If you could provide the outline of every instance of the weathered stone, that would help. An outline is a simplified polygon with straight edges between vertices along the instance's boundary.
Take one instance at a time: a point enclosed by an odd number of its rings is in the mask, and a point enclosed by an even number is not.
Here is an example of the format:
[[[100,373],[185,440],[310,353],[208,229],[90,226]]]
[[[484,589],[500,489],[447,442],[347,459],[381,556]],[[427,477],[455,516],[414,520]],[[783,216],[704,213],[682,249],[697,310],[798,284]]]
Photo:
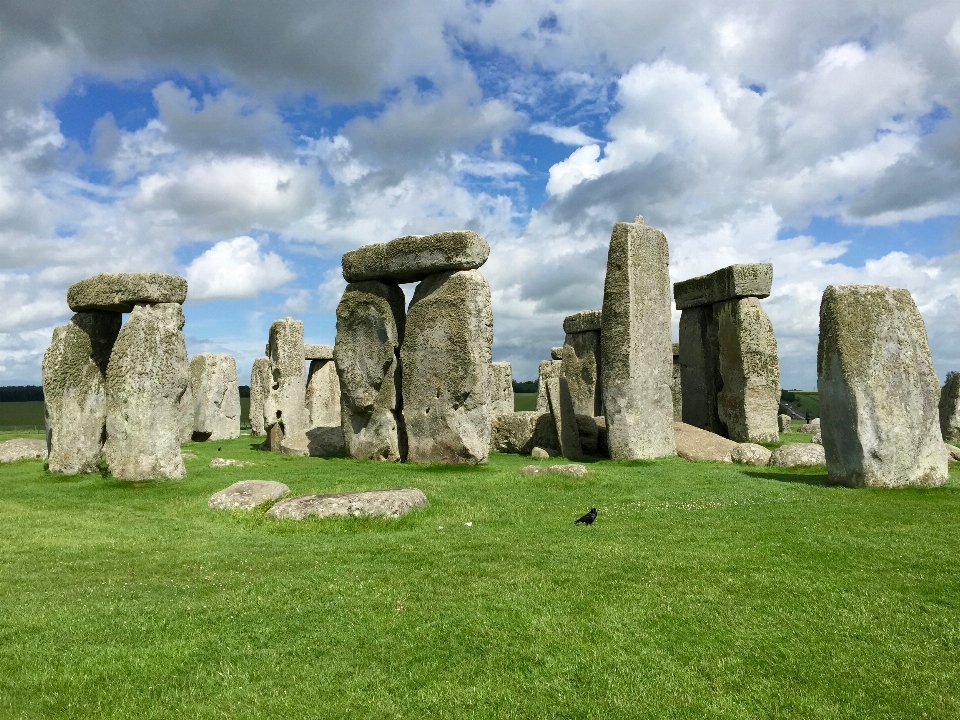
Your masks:
[[[602,356],[601,378],[603,407],[606,420],[608,448],[612,459],[654,458],[675,454],[671,385],[672,379],[670,289],[667,240],[662,232],[644,224],[641,216],[631,223],[618,223],[614,226],[609,248],[603,300],[601,340]]]
[[[282,483],[274,481],[258,480],[244,480],[236,483],[212,495],[207,502],[210,509],[251,510],[265,502],[277,499],[290,492],[289,487]]]
[[[478,463],[487,461],[490,444],[491,414],[489,381],[492,356],[493,322],[489,285],[477,270],[442,272],[428,277],[417,286],[409,306],[405,337],[401,348],[403,415],[407,433],[408,461],[422,463]]]
[[[673,416],[674,422],[682,422],[682,384],[681,369],[679,353],[679,343],[673,343],[673,353],[672,380],[671,389],[673,404]]]
[[[306,429],[308,423],[305,402],[305,370],[303,332],[303,322],[288,317],[273,322],[270,329],[267,353],[270,363],[271,380],[268,392],[264,399],[264,424],[266,428],[277,423],[281,425],[285,435]]]
[[[421,281],[431,275],[451,271],[479,269],[486,261],[490,251],[489,245],[482,237],[469,230],[444,232],[424,236],[413,235],[397,238],[389,242],[367,245],[344,254],[342,258],[342,273],[345,280],[350,283],[372,280],[401,283]]]
[[[811,442],[821,445],[823,444],[822,439],[822,434],[819,428],[811,439]]]
[[[727,431],[719,416],[717,400],[722,384],[719,367],[718,325],[712,305],[687,309],[682,312],[679,327],[679,353],[682,393],[682,418],[684,423],[721,435],[726,435]]]
[[[754,264],[735,264],[706,275],[679,282],[674,285],[674,296],[677,309],[680,310],[748,297],[765,298],[770,295],[773,275],[773,263],[756,263]]]
[[[601,365],[600,330],[594,330],[566,334],[559,376],[567,382],[575,412],[593,417],[602,414],[602,389],[600,381]]]
[[[556,457],[559,453],[553,449],[547,449],[539,447],[534,447],[531,452],[531,457],[537,459],[546,459],[552,457]]]
[[[594,455],[598,453],[599,435],[599,428],[597,422],[597,418],[589,415],[576,414],[576,421],[581,449],[583,454]]]
[[[178,404],[178,432],[180,443],[183,444],[192,441],[194,432],[195,406],[191,385],[188,378],[186,389]]]
[[[306,431],[292,434],[284,437],[280,444],[280,453],[295,456],[307,456],[318,457],[340,453],[344,451],[344,441],[342,425],[323,427],[316,427]]]
[[[812,419],[811,420],[809,424],[819,429],[821,425],[821,418],[817,417]]]
[[[602,310],[585,310],[566,317],[563,323],[564,332],[567,334],[573,334],[585,332],[600,332],[602,323]]]
[[[948,443],[944,443],[944,449],[946,453],[949,462],[960,462],[960,447]]]
[[[911,485],[938,486],[948,479],[938,415],[939,383],[933,368],[924,323],[908,290],[866,285],[829,286],[824,293],[820,310],[820,339],[818,351],[818,386],[822,417],[822,438],[830,480],[843,485],[889,487]]]
[[[46,432],[50,471],[71,474],[99,472],[106,424],[106,401],[105,374],[110,355],[121,326],[121,314],[112,312],[90,311],[75,314],[69,324],[55,328],[51,344],[43,356],[42,370]]]
[[[284,435],[283,426],[279,423],[275,423],[266,429],[266,437],[264,441],[260,446],[260,450],[265,450],[271,452],[281,452]]]
[[[252,435],[256,436],[265,435],[264,410],[265,400],[270,390],[272,378],[270,368],[270,361],[268,357],[258,357],[253,361],[250,384],[250,394],[249,417]]]
[[[330,345],[312,344],[308,344],[304,343],[304,356],[305,360],[332,360],[334,347]]]
[[[179,435],[180,409],[179,404],[188,384],[188,361],[183,333],[184,317],[181,307],[176,302],[152,305],[136,305],[120,331],[111,354],[106,373],[106,393],[107,403],[105,456],[109,470],[115,478],[135,481],[151,479],[178,479],[185,476],[185,468],[181,456]]]
[[[674,423],[676,453],[681,457],[689,461],[704,460],[710,460],[724,462],[732,462],[732,455],[738,444],[735,442],[721,436],[685,423]]]
[[[946,381],[941,390],[938,409],[942,438],[949,441],[960,441],[960,372],[950,372],[947,377]]]
[[[235,359],[228,354],[199,353],[191,359],[189,370],[190,374],[190,390],[194,406],[194,425],[193,440],[198,441],[232,439],[240,436],[240,415],[241,411]]]
[[[196,454],[191,452],[182,452],[181,455],[183,460],[194,459],[198,458]]]
[[[804,466],[815,466],[827,464],[823,446],[811,443],[789,443],[779,447],[772,452],[769,462],[771,466],[791,467]]]
[[[538,412],[550,412],[549,397],[548,399],[546,381],[551,378],[559,378],[561,373],[562,364],[562,360],[558,358],[559,359],[542,361],[539,363],[538,386],[538,395],[536,408]]]
[[[562,378],[552,378],[547,381],[547,387],[551,410],[557,434],[559,438],[561,455],[568,459],[577,459],[583,456],[579,435],[579,428],[568,387]]]
[[[300,520],[312,515],[322,518],[334,516],[369,516],[397,518],[416,508],[424,507],[427,503],[427,499],[423,492],[415,488],[402,488],[400,489],[377,490],[326,495],[308,495],[282,500],[273,506],[265,515],[278,519],[287,519]]]
[[[5,463],[28,459],[44,459],[48,457],[47,444],[44,440],[34,439],[16,438],[0,443],[0,463]]]
[[[820,431],[820,426],[812,423],[802,424],[798,429],[797,432],[802,433],[814,433]]]
[[[551,414],[532,411],[521,411],[495,415],[491,424],[491,450],[502,453],[525,454],[531,453],[536,446],[556,449],[560,446]]]
[[[580,464],[571,463],[571,464],[545,466],[537,465],[526,466],[519,471],[522,475],[547,475],[551,474],[558,475],[563,475],[575,477],[584,477],[590,473],[585,466]]]
[[[761,445],[750,443],[739,443],[733,451],[731,457],[734,463],[760,466],[760,465],[768,465],[772,452]]]
[[[557,361],[562,360],[563,352],[563,346],[551,348],[551,359]]]
[[[606,419],[602,416],[598,416],[594,418],[598,430],[597,445],[597,449],[596,454],[602,457],[609,457],[609,451],[607,443],[607,438]]]
[[[770,321],[755,296],[714,305],[718,325],[719,369],[723,384],[717,398],[719,417],[726,427],[728,437],[739,442],[763,443],[778,441],[779,433],[777,418],[781,391],[779,381],[779,366],[776,340]]]
[[[340,380],[333,360],[313,359],[310,363],[306,391],[306,411],[308,415],[308,423],[310,427],[327,427],[341,425],[341,403]]]
[[[791,416],[787,414],[778,414],[778,421],[779,431],[782,433],[791,432],[791,428],[792,420]]]
[[[249,461],[243,461],[235,459],[214,457],[210,460],[208,464],[209,467],[217,468],[222,467],[243,467],[255,464]]]
[[[514,395],[512,379],[512,367],[510,362],[493,362],[490,368],[491,415],[495,415],[514,412]]]
[[[67,303],[74,312],[98,310],[126,313],[131,312],[137,304],[183,303],[187,294],[187,282],[184,278],[168,274],[152,272],[143,273],[102,273],[73,284],[68,290]]]
[[[406,455],[406,437],[399,408],[401,375],[398,353],[405,334],[404,294],[398,286],[372,281],[347,285],[337,309],[337,333],[333,359],[340,379],[341,401],[341,420],[346,451],[351,457],[400,462]]]

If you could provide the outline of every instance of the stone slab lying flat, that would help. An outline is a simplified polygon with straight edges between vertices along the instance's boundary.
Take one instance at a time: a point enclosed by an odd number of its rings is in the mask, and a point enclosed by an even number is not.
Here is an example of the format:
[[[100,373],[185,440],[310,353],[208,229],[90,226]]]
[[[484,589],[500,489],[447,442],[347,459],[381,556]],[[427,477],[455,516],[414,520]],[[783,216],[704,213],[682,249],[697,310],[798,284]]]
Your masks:
[[[773,269],[772,263],[754,263],[750,264],[735,264],[706,275],[693,278],[673,284],[673,291],[677,309],[680,310],[745,297],[767,298],[770,294],[772,285]]]
[[[733,462],[732,454],[737,447],[738,443],[706,430],[681,422],[674,422],[673,427],[677,454],[688,461],[707,460],[726,462]]]
[[[575,463],[570,464],[544,466],[534,465],[526,466],[519,471],[522,475],[540,475],[551,474],[566,475],[576,477],[583,477],[590,473],[584,465]]]
[[[212,467],[229,467],[233,466],[238,467],[253,465],[254,463],[250,461],[243,461],[235,459],[215,457],[211,459],[207,466]]]
[[[396,489],[377,490],[326,495],[308,495],[281,500],[265,514],[276,519],[287,519],[300,520],[312,515],[322,518],[334,516],[371,516],[397,518],[416,508],[427,505],[427,498],[423,492],[415,488],[400,488]]]
[[[402,283],[417,282],[432,274],[445,271],[472,270],[481,267],[489,257],[490,247],[482,237],[468,230],[436,233],[424,236],[412,235],[398,238],[386,243],[372,244],[344,254],[342,258],[342,273],[345,280],[350,283],[372,280]]]
[[[788,443],[774,450],[769,461],[769,465],[786,467],[826,465],[826,459],[823,446],[818,444],[810,443]]]
[[[566,317],[563,322],[563,328],[565,333],[569,334],[582,332],[599,331],[601,328],[602,314],[602,310],[585,310]]]
[[[241,509],[250,510],[269,500],[275,500],[290,492],[288,486],[280,482],[263,480],[244,480],[236,483],[212,495],[208,501],[208,507],[212,509]]]
[[[740,443],[734,450],[731,457],[734,463],[752,465],[768,465],[772,452],[764,446],[752,443]]]
[[[17,438],[0,443],[0,462],[11,462],[24,459],[46,459],[48,450],[46,442],[38,439],[27,439]]]
[[[330,345],[314,344],[310,344],[304,343],[304,360],[333,360],[333,355],[334,347]]]
[[[147,272],[143,273],[102,273],[73,284],[68,290],[67,301],[70,308],[75,312],[94,310],[101,310],[128,313],[138,304],[183,303],[187,294],[187,281],[181,277],[164,273]]]

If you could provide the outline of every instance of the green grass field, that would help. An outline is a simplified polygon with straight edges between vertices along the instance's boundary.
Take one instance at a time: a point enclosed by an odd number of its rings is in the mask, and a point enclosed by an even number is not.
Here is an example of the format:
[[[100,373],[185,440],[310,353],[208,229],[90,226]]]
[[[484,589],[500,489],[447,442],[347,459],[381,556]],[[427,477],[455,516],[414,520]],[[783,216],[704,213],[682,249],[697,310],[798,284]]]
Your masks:
[[[820,408],[818,391],[791,391],[795,394],[795,399],[788,402],[790,406],[802,414],[809,413],[812,418],[820,417]]]
[[[515,411],[531,411],[536,410],[537,393],[515,393],[514,397],[515,399],[514,407]]]
[[[399,466],[343,459],[295,458],[256,451],[249,435],[236,441],[189,445],[186,480],[132,485],[100,476],[54,477],[35,460],[0,467],[0,717],[21,718],[434,718],[622,718],[954,718],[960,715],[960,488],[955,470],[948,487],[932,490],[853,490],[827,486],[823,469],[794,471],[667,459],[650,462],[593,462],[587,479],[520,476],[530,457],[494,455],[484,467]],[[257,513],[213,512],[205,507],[209,494],[245,477],[283,480],[296,494],[416,485],[428,494],[430,505],[398,520],[342,519],[275,522]],[[214,455],[254,460],[252,467],[212,469],[206,463]],[[600,510],[595,526],[575,526],[572,521],[595,504]]]
[[[0,402],[0,428],[14,428],[35,427],[40,429],[44,428],[44,403],[40,401],[29,401],[27,402]]]

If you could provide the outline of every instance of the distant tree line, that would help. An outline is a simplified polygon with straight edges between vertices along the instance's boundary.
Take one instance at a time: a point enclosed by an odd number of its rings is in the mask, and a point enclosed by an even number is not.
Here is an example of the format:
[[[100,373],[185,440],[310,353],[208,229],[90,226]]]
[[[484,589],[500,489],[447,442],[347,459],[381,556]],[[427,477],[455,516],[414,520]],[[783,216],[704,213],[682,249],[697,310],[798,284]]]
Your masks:
[[[517,381],[512,381],[514,393],[534,393],[538,392],[538,380],[528,381]]]
[[[44,399],[43,390],[41,386],[8,386],[4,387],[0,387],[0,402],[12,402],[43,401]]]

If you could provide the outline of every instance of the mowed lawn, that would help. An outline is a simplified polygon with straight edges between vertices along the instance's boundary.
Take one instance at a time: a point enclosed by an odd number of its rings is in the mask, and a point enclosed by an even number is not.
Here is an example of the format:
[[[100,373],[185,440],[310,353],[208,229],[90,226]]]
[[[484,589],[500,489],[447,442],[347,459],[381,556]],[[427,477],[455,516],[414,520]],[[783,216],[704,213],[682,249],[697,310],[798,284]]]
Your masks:
[[[826,486],[824,469],[794,471],[667,459],[650,462],[593,462],[587,479],[519,476],[530,457],[494,455],[484,467],[399,466],[341,459],[293,458],[256,451],[253,439],[190,445],[186,480],[135,485],[100,476],[52,476],[35,460],[0,467],[0,718],[78,718],[953,718],[960,717],[960,484],[955,470],[947,487],[933,490],[857,490]],[[399,520],[339,519],[276,522],[254,513],[208,511],[207,497],[237,479],[281,479],[297,494],[415,485],[426,492],[430,505]],[[212,469],[206,463],[215,455],[254,460],[252,467]],[[595,504],[600,513],[593,527],[575,526],[572,521]]]

